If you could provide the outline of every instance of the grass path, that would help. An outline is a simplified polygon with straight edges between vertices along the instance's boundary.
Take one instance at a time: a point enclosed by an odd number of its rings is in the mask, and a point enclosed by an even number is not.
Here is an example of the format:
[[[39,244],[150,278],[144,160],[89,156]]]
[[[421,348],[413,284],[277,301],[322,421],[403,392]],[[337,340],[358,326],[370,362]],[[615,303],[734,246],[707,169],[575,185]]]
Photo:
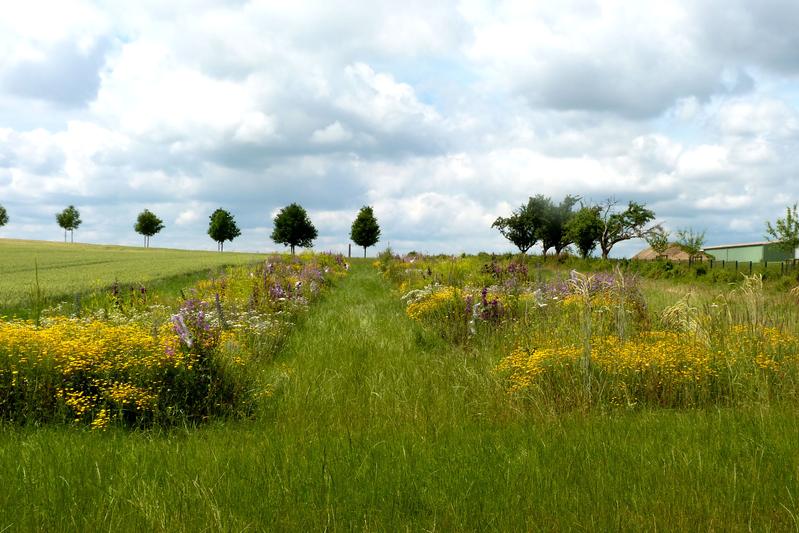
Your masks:
[[[492,358],[453,350],[406,318],[400,301],[367,263],[356,263],[350,276],[313,308],[296,329],[275,361],[263,363],[263,378],[277,385],[254,420],[215,423],[206,427],[160,434],[114,430],[100,434],[65,427],[0,429],[0,530],[167,530],[171,531],[346,530],[640,530],[644,529],[795,530],[799,513],[799,425],[796,414],[786,409],[739,411],[652,411],[543,418],[517,412],[503,394],[491,371]]]

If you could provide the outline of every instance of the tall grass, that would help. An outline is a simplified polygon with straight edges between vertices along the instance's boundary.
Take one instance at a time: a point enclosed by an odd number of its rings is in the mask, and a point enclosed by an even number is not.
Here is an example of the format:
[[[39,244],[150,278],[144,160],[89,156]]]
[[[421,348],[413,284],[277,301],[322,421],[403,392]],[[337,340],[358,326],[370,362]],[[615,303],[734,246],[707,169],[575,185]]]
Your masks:
[[[540,530],[795,530],[799,513],[799,458],[796,453],[799,425],[794,408],[776,403],[746,407],[684,410],[637,409],[632,411],[551,413],[534,411],[511,398],[492,370],[501,354],[500,345],[455,346],[405,316],[405,306],[370,266],[358,261],[347,278],[313,307],[288,337],[279,356],[260,363],[259,378],[271,388],[252,420],[212,423],[198,429],[134,432],[113,428],[103,433],[58,427],[30,428],[0,426],[0,464],[4,487],[0,494],[0,529],[31,530],[195,531],[200,530],[452,530],[517,531]]]

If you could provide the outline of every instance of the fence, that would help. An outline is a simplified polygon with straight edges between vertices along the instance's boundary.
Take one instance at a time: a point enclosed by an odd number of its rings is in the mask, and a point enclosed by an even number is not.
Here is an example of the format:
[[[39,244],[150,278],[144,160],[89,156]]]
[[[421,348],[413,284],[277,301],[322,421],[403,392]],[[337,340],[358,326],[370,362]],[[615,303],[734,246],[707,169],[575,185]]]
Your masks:
[[[704,262],[710,269],[717,268],[726,268],[733,269],[737,272],[747,272],[751,275],[755,270],[757,266],[757,271],[767,271],[772,270],[776,273],[779,268],[780,275],[784,275],[797,269],[797,259],[781,261],[761,261],[757,262],[751,261],[730,261],[710,259]]]

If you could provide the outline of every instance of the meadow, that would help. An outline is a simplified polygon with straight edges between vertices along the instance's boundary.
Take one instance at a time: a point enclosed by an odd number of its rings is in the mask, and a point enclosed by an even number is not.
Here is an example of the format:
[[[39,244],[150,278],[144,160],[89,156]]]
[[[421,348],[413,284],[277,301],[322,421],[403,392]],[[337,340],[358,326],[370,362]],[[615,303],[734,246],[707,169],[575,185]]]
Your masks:
[[[186,284],[186,300],[204,303],[209,330],[234,335],[225,342],[216,339],[213,353],[228,364],[219,375],[241,385],[235,409],[202,411],[201,416],[158,419],[155,407],[138,419],[120,416],[96,425],[94,416],[6,419],[0,428],[0,466],[5,487],[0,493],[0,530],[392,530],[794,530],[799,528],[799,421],[796,410],[793,337],[797,336],[793,294],[756,284],[712,287],[616,277],[610,271],[587,281],[556,265],[528,268],[507,260],[383,256],[377,262],[330,257],[274,258]],[[671,388],[656,385],[705,367],[674,366],[665,358],[655,370],[621,352],[614,358],[632,362],[620,372],[601,357],[658,330],[676,335],[675,344],[648,349],[655,359],[664,354],[712,363],[719,354],[701,339],[722,333],[734,356],[728,368],[717,366]],[[127,302],[121,308],[95,309],[94,319],[119,327],[135,326],[182,314],[188,327],[196,323],[183,302],[166,312]],[[591,389],[586,389],[580,358],[585,338],[592,340]],[[63,313],[44,313],[42,330],[76,319]],[[116,406],[107,398],[93,408],[124,414],[136,406]],[[182,330],[172,321],[167,337],[180,344]],[[627,396],[605,393],[622,382],[630,385]],[[626,339],[607,348],[601,341],[612,335]],[[582,319],[591,320],[592,334],[586,337]],[[548,348],[544,366],[534,354]],[[310,289],[319,272],[325,281]],[[178,353],[192,356],[185,343]]]

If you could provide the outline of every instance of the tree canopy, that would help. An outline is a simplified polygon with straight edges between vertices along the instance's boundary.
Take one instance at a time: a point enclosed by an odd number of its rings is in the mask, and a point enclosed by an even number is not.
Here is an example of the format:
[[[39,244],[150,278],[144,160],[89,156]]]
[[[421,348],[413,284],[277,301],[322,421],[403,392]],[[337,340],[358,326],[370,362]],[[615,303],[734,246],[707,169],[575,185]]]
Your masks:
[[[360,210],[356,218],[352,224],[350,238],[356,245],[364,247],[364,257],[366,257],[366,248],[372,246],[378,242],[381,232],[379,225],[375,217],[371,206],[363,206]]]
[[[208,234],[213,240],[217,242],[219,251],[224,251],[224,241],[231,241],[242,234],[237,225],[233,216],[227,211],[221,208],[217,208],[210,216],[210,220]]]
[[[797,212],[797,204],[786,208],[786,216],[783,218],[777,218],[774,227],[770,222],[766,222],[767,240],[778,242],[780,247],[787,251],[792,252],[799,248],[799,215]]]
[[[541,231],[543,227],[548,206],[552,203],[542,195],[530,197],[527,203],[514,210],[510,217],[498,217],[491,227],[498,229],[503,236],[511,242],[524,254],[539,241]]]
[[[68,230],[70,233],[70,238],[71,242],[74,242],[74,231],[79,227],[82,222],[79,211],[72,205],[69,206],[59,213],[55,214],[56,220],[60,227],[64,229],[64,239],[66,243],[66,234]]]
[[[636,238],[646,238],[652,231],[656,231],[660,226],[646,227],[649,223],[655,219],[654,211],[648,209],[642,204],[633,201],[629,202],[627,208],[622,211],[616,209],[617,203],[614,199],[609,199],[599,206],[599,216],[602,226],[602,230],[599,237],[599,243],[603,259],[607,259],[614,245],[620,242]]]
[[[136,232],[144,236],[144,246],[149,248],[150,237],[160,232],[165,227],[162,220],[146,208],[138,216],[134,228]]]
[[[572,215],[565,228],[567,239],[577,247],[582,258],[587,258],[597,246],[603,227],[602,221],[600,217],[600,206],[584,206]]]
[[[6,209],[1,204],[0,207],[0,227],[4,226],[8,223],[9,219]]]
[[[670,232],[661,227],[660,227],[650,232],[645,238],[646,241],[658,257],[663,256],[669,247]]]
[[[286,246],[290,246],[292,255],[295,253],[295,246],[306,247],[311,247],[318,234],[305,209],[296,203],[293,203],[281,209],[274,219],[273,223],[274,227],[271,237],[275,243],[282,244]]]
[[[566,230],[566,225],[574,214],[573,208],[579,200],[579,197],[568,195],[557,206],[547,197],[544,212],[543,223],[540,233],[543,255],[545,258],[550,248],[554,248],[558,256],[564,248],[573,242],[568,238]]]

